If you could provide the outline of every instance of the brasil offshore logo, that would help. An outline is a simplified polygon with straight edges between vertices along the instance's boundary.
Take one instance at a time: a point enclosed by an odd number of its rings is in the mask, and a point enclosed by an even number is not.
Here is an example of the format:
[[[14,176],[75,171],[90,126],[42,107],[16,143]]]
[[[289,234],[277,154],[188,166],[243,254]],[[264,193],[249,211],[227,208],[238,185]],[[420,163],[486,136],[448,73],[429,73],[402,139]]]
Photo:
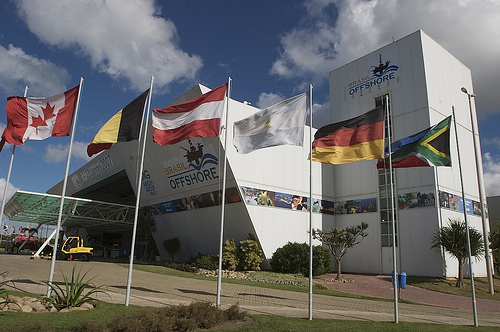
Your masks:
[[[188,164],[188,167],[193,169],[199,171],[207,165],[210,164],[218,165],[218,158],[212,154],[208,153],[203,154],[203,148],[204,146],[201,142],[197,143],[196,147],[192,144],[191,140],[187,140],[190,146],[188,150],[184,147],[180,147],[187,152],[184,156],[187,160]]]
[[[391,60],[382,61],[382,54],[379,54],[379,64],[375,66],[374,65],[370,66],[372,75],[367,75],[349,83],[348,85],[349,89],[349,95],[353,95],[361,92],[364,90],[369,89],[373,86],[379,85],[385,82],[388,82],[396,78],[396,74],[399,69],[398,65],[391,64]]]
[[[219,178],[218,165],[218,159],[214,154],[205,152],[203,150],[204,146],[201,141],[195,144],[189,139],[188,141],[189,147],[182,146],[179,148],[185,151],[184,155],[168,162],[163,163],[164,169],[172,189],[179,189],[203,184]]]

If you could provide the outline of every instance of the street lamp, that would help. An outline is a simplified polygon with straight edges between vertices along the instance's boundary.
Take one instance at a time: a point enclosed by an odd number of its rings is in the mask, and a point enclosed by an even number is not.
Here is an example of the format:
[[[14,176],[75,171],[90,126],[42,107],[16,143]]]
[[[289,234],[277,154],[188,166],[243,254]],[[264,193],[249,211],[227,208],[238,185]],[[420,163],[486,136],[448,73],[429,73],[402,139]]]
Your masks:
[[[475,130],[476,125],[475,124],[474,117],[472,111],[472,105],[471,98],[476,96],[475,94],[469,93],[465,86],[460,89],[463,93],[467,94],[468,98],[471,123],[473,138],[473,143],[475,155],[476,168],[478,184],[480,202],[480,206],[482,223],[484,243],[485,254],[487,269],[487,273],[489,289],[489,294],[494,294],[494,289],[492,273],[492,267],[491,258],[489,250],[489,243],[487,229],[488,229],[487,220],[485,216],[485,205],[483,179],[483,171],[482,166],[480,162],[480,158],[477,140]]]

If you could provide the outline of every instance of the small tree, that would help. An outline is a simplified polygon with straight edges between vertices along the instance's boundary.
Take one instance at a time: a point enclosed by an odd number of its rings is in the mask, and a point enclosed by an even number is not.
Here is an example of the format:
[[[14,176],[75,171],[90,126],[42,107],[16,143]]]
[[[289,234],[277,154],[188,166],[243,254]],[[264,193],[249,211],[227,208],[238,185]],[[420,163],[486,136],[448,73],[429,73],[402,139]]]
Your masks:
[[[242,263],[243,270],[253,270],[255,271],[260,270],[260,265],[263,261],[263,252],[257,239],[250,233],[246,240],[240,241],[240,245],[239,247],[241,255],[240,263]]]
[[[165,239],[163,242],[163,246],[169,255],[172,263],[174,262],[174,255],[178,252],[180,251],[181,246],[181,242],[179,237],[171,237],[173,238]]]
[[[148,260],[157,253],[156,243],[152,234],[156,233],[157,229],[156,221],[150,210],[146,209],[141,209],[138,216],[137,235],[138,239],[142,239],[145,244],[143,255],[143,260]]]
[[[439,250],[441,247],[457,259],[459,264],[458,269],[458,279],[455,287],[463,288],[463,268],[468,259],[467,235],[465,222],[449,219],[449,226],[439,228],[432,241],[433,244],[431,248],[435,248]],[[475,229],[469,227],[469,238],[470,242],[471,256],[477,258],[481,257],[484,247],[481,233]]]
[[[237,268],[239,264],[238,249],[239,251],[236,241],[233,239],[226,239],[224,245],[224,247],[222,255],[222,261],[224,268],[230,270],[235,271]]]
[[[329,232],[324,232],[320,230],[313,230],[313,237],[329,247],[331,253],[337,261],[337,275],[335,280],[342,280],[341,267],[341,263],[342,257],[346,254],[347,250],[360,243],[369,234],[365,232],[368,227],[368,223],[362,223],[361,225],[353,226],[347,226],[344,230],[336,227]]]

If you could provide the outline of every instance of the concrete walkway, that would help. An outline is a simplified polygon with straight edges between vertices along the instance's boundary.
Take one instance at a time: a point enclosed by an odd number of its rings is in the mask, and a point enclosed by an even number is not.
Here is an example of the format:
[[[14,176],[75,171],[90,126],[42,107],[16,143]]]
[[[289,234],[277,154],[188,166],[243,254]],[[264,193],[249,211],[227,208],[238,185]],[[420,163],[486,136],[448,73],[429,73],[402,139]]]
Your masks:
[[[215,304],[217,287],[216,279],[201,280],[168,276],[134,270],[130,298],[130,305],[147,306],[158,306],[184,304],[199,301],[203,301]],[[250,286],[222,283],[221,292],[221,303],[223,308],[237,303],[243,309],[252,314],[267,314],[308,318],[309,306],[309,294]],[[394,301],[381,301],[354,299],[314,294],[313,299],[313,318],[362,320],[367,321],[395,321]],[[81,262],[57,261],[53,281],[58,283],[63,281],[61,272],[70,277],[72,270],[76,266],[76,271],[89,272],[87,277],[96,277],[93,281],[97,285],[107,285],[107,292],[111,297],[100,294],[100,299],[104,301],[125,304],[128,269],[109,262]],[[51,261],[40,259],[31,260],[26,256],[1,254],[0,259],[0,272],[9,271],[8,278],[14,280],[17,289],[28,292],[42,294],[46,293],[46,287],[40,284],[40,280],[48,280]],[[435,306],[398,303],[398,317],[400,321],[463,325],[473,325],[473,315],[471,309],[452,307],[457,300],[453,298],[445,307],[442,303]],[[483,309],[483,300],[478,300],[478,325],[491,326],[500,326],[500,311],[496,307],[492,310],[488,310],[489,306],[498,304],[488,302]],[[381,294],[388,291],[374,281],[369,288]],[[436,297],[443,297],[442,293],[436,293]],[[381,279],[386,287],[388,283]],[[358,288],[363,288],[359,282]],[[430,298],[430,294],[423,297]]]

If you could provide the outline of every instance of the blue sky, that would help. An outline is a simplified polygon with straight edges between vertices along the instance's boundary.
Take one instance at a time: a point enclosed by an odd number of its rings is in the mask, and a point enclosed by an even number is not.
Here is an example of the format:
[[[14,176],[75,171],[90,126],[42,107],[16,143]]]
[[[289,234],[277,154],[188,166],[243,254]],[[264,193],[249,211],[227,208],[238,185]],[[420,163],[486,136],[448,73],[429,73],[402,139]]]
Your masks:
[[[51,96],[78,85],[81,76],[84,80],[70,171],[74,171],[88,161],[86,147],[98,130],[110,117],[149,87],[150,75],[156,76],[151,108],[162,108],[199,82],[213,89],[227,82],[229,76],[233,81],[231,97],[239,101],[248,101],[257,107],[264,107],[307,90],[309,83],[313,83],[314,125],[318,127],[329,122],[328,72],[421,28],[472,70],[479,121],[487,195],[500,195],[500,135],[497,130],[500,114],[496,89],[500,86],[500,76],[497,69],[500,56],[500,0],[484,0],[480,7],[472,0],[411,1],[383,0],[285,0],[267,1],[195,0],[173,1],[135,0],[20,0],[0,2],[0,109],[5,109],[7,96],[22,95],[25,85],[29,86],[28,96]],[[69,137],[27,142],[17,148],[8,191],[17,189],[44,192],[61,180],[64,175]],[[7,144],[0,156],[0,189],[3,194],[12,148]],[[0,131],[5,127],[6,118],[3,110],[0,114]]]

